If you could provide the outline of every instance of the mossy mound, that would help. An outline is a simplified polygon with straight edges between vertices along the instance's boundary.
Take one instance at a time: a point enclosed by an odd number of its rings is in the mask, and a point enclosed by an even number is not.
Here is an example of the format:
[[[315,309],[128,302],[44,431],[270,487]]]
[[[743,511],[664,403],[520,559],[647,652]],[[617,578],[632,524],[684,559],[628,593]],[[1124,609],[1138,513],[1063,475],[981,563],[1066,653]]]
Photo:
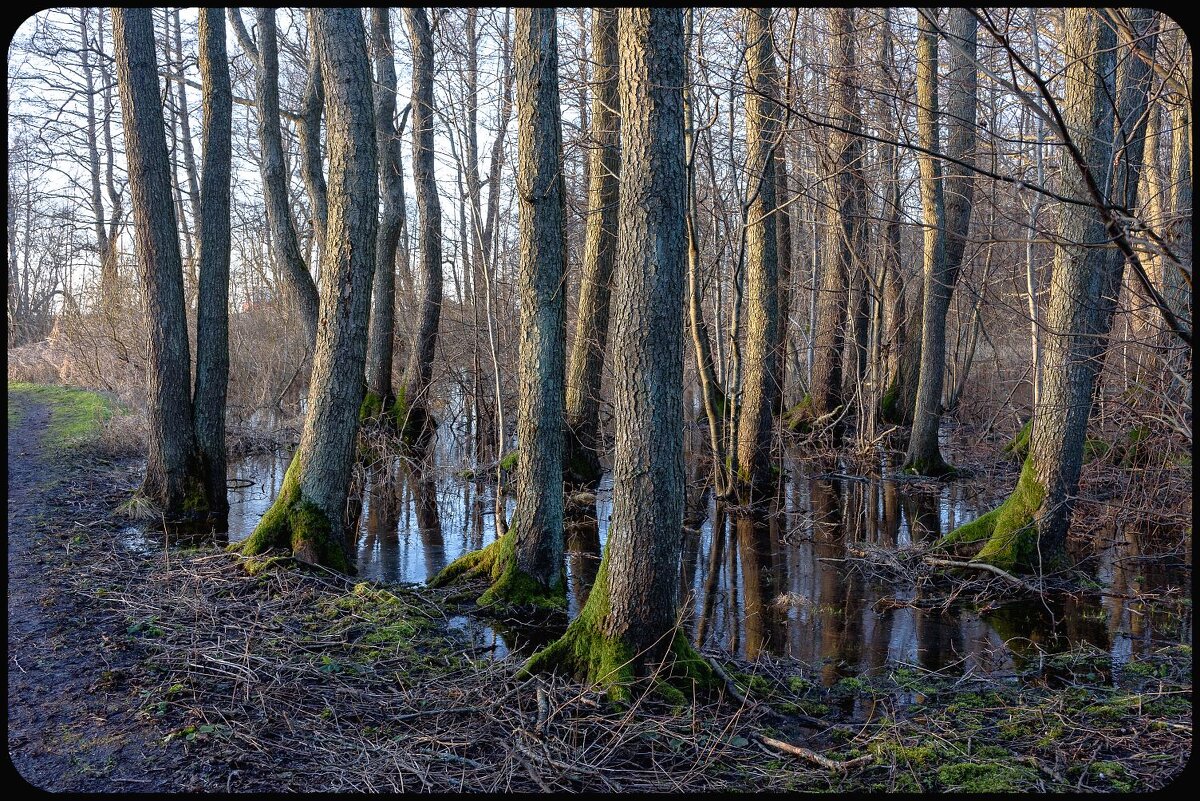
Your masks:
[[[465,554],[448,565],[429,582],[430,587],[443,587],[478,580],[488,581],[488,586],[477,598],[477,605],[536,609],[550,611],[566,610],[566,583],[561,574],[547,587],[518,567],[515,553],[517,528],[514,523],[505,534],[482,549]]]
[[[1010,496],[1000,506],[984,515],[949,532],[938,544],[939,548],[984,541],[983,547],[972,560],[987,563],[1005,570],[1030,570],[1039,566],[1037,533],[1033,518],[1045,498],[1045,489],[1038,480],[1032,459],[1026,458],[1017,485]],[[1053,555],[1043,554],[1043,562]]]
[[[518,676],[527,676],[540,672],[561,673],[603,688],[613,701],[627,701],[648,676],[654,675],[654,684],[648,687],[672,703],[681,703],[699,689],[716,689],[720,684],[712,668],[679,631],[675,631],[659,672],[623,638],[604,634],[600,624],[610,611],[606,562],[602,562],[588,599],[577,618],[571,622],[563,636],[529,658],[519,671]]]
[[[938,454],[935,458],[929,459],[918,458],[905,463],[902,472],[909,475],[939,478],[952,478],[957,476],[959,471],[953,466],[948,463]]]
[[[786,428],[793,433],[802,434],[810,433],[812,420],[814,416],[811,396],[806,394],[801,401],[786,411],[783,416],[783,423]]]
[[[303,563],[323,566],[345,573],[353,572],[344,548],[333,536],[333,528],[327,516],[313,503],[304,497],[299,484],[300,465],[298,458],[293,458],[276,499],[250,536],[242,543],[232,546],[247,556],[256,556],[275,548],[290,549],[294,558]]]

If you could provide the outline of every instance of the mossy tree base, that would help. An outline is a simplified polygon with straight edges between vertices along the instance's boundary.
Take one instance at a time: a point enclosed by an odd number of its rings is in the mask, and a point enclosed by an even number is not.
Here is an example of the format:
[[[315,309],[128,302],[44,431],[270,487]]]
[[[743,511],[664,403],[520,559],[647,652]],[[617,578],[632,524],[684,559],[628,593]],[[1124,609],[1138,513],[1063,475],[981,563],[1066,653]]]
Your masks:
[[[1028,456],[1031,442],[1032,418],[1027,421],[1013,438],[1003,447],[1002,452],[1016,460],[1024,460]],[[1084,464],[1105,458],[1114,447],[1100,438],[1087,437],[1084,443]],[[1139,427],[1130,432],[1126,440],[1136,446]],[[1123,446],[1117,445],[1118,450]]]
[[[559,575],[548,587],[518,567],[515,553],[516,541],[516,526],[512,525],[504,535],[482,549],[465,554],[448,565],[429,582],[430,587],[444,587],[479,580],[488,582],[488,587],[478,596],[476,604],[483,607],[494,606],[551,611],[566,611],[566,584],[563,576]]]
[[[332,535],[333,527],[323,511],[303,496],[299,482],[300,466],[296,458],[289,467],[277,498],[248,539],[236,547],[245,556],[256,556],[277,548],[290,550],[294,558],[303,563],[323,566],[345,573],[353,572],[344,548]]]
[[[934,459],[917,459],[906,462],[902,468],[904,474],[937,478],[953,478],[959,475],[958,469],[946,462],[938,454]]]
[[[1039,481],[1031,459],[1026,459],[1016,487],[1010,496],[1000,506],[971,522],[954,529],[939,541],[938,548],[983,542],[983,546],[972,561],[987,563],[1007,571],[1032,571],[1058,561],[1060,554],[1050,553],[1039,554],[1039,541],[1035,518],[1045,497],[1045,490]]]
[[[401,440],[403,448],[414,457],[424,454],[436,431],[437,422],[423,404],[410,404],[407,400],[407,391],[405,387],[401,387],[389,412],[395,429]]]
[[[814,418],[811,396],[806,394],[801,401],[786,411],[783,417],[783,424],[789,431],[799,434],[808,434],[811,430],[811,425]]]
[[[623,637],[606,635],[599,624],[611,611],[608,593],[607,564],[602,562],[587,601],[561,638],[531,656],[518,672],[519,677],[542,672],[560,673],[600,687],[615,701],[628,700],[638,685],[653,676],[654,682],[651,688],[673,703],[680,703],[697,688],[714,689],[721,685],[711,667],[678,630],[673,633],[671,643],[659,665],[638,650]]]

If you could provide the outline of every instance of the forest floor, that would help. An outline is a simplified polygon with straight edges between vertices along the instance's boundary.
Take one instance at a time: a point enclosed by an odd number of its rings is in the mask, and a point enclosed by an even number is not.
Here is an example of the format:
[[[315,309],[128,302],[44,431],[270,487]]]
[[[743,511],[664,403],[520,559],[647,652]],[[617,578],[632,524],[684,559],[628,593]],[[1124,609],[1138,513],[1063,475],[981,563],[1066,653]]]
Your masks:
[[[22,777],[39,788],[72,791],[530,791],[759,790],[988,791],[1147,790],[1164,786],[1183,769],[1191,751],[1191,647],[1166,646],[1112,671],[1108,654],[1092,649],[1063,654],[1015,676],[988,679],[901,668],[881,676],[850,677],[823,688],[816,669],[783,659],[741,663],[721,657],[735,691],[675,707],[650,697],[616,708],[595,691],[554,677],[516,679],[516,660],[494,660],[467,642],[449,621],[465,611],[440,592],[413,586],[385,586],[297,568],[287,559],[246,560],[217,547],[170,548],[130,533],[116,509],[136,485],[139,462],[106,459],[78,441],[79,400],[9,387],[9,755]]]

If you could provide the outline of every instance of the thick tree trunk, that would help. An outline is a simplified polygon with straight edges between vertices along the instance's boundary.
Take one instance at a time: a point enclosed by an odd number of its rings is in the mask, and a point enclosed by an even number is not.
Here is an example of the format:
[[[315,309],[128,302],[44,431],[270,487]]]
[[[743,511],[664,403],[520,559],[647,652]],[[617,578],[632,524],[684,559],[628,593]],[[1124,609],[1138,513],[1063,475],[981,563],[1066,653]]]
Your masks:
[[[948,46],[947,156],[962,163],[946,162],[943,194],[941,160],[929,154],[920,155],[921,192],[925,218],[924,302],[920,364],[912,430],[904,470],[921,475],[936,476],[953,471],[940,454],[938,439],[942,394],[945,377],[946,319],[963,257],[973,204],[973,176],[966,165],[974,164],[977,85],[975,60],[977,23],[972,11],[964,8],[950,9],[945,23]],[[934,153],[939,152],[937,78],[938,59],[937,38],[932,9],[919,12],[918,83],[918,134],[921,146]]]
[[[396,107],[396,76],[388,10],[384,7],[371,10],[371,35],[377,82],[375,99],[376,131],[380,184],[383,206],[376,244],[376,261],[366,374],[368,395],[364,411],[371,415],[390,410],[395,400],[392,384],[392,372],[395,319],[395,283],[396,261],[404,199],[401,166],[401,141],[394,122]]]
[[[663,682],[680,675],[710,679],[708,667],[694,652],[676,627],[680,542],[684,503],[682,386],[683,298],[685,271],[685,186],[682,92],[685,68],[681,9],[620,9],[619,31],[623,166],[614,310],[615,442],[613,505],[608,541],[595,584],[581,612],[561,639],[533,656],[523,670],[561,668],[608,688],[614,697],[625,696],[629,680],[647,675],[669,650],[681,658],[657,677]]]
[[[226,478],[225,422],[229,364],[228,341],[228,309],[230,254],[230,204],[232,96],[227,56],[224,18],[221,9],[205,9],[200,12],[200,69],[202,81],[203,135],[202,147],[203,165],[200,194],[200,212],[197,218],[199,281],[196,363],[196,379],[193,397],[195,432],[203,467],[206,493],[210,510],[220,529],[224,531],[228,508]]]
[[[135,229],[135,249],[144,292],[146,316],[150,323],[148,340],[148,385],[149,450],[146,475],[140,493],[158,505],[167,521],[201,518],[209,513],[196,445],[189,388],[191,381],[181,258],[174,207],[171,197],[171,172],[167,154],[151,13],[150,9],[114,9],[114,43]]]
[[[1062,204],[1047,319],[1045,367],[1041,397],[1034,412],[1030,450],[1013,494],[998,508],[948,534],[943,544],[985,542],[975,559],[1007,569],[1036,571],[1062,560],[1080,474],[1092,394],[1115,310],[1115,287],[1119,287],[1124,264],[1120,251],[1108,246],[1110,238],[1100,211],[1094,206]],[[1124,175],[1121,187],[1136,186],[1144,136],[1125,134],[1128,146],[1115,153],[1113,96],[1119,98],[1120,120],[1144,119],[1145,81],[1127,71],[1114,82],[1116,37],[1100,10],[1068,9],[1065,14],[1066,89],[1061,111],[1067,131],[1096,185],[1113,188],[1115,177]],[[1087,180],[1073,158],[1065,157],[1061,193],[1069,197],[1087,197]],[[1130,200],[1124,188],[1109,195],[1118,203]]]
[[[618,59],[617,50],[617,12],[613,9],[593,9],[592,32],[595,92],[592,99],[591,132],[587,223],[575,336],[567,379],[565,469],[569,482],[586,487],[594,487],[602,476],[598,449],[599,403],[608,330],[610,289],[616,246],[620,167],[620,103],[617,88]]]
[[[521,323],[517,433],[521,454],[516,467],[517,505],[513,525],[490,546],[459,558],[434,579],[435,586],[478,576],[488,576],[492,583],[479,599],[481,605],[497,603],[565,608],[565,577],[563,565],[563,449],[564,305],[562,286],[566,257],[564,237],[565,203],[559,99],[556,16],[553,9],[530,10],[517,9],[515,50],[519,143],[517,184],[521,249],[519,275]]]
[[[309,407],[299,445],[276,500],[243,546],[243,554],[256,554],[273,547],[289,548],[298,560],[349,572],[353,570],[345,549],[345,513],[358,425],[358,414],[363,395],[366,340],[378,220],[378,174],[371,72],[361,12],[356,9],[321,9],[313,14],[326,94],[325,111],[328,126],[330,171],[326,269],[322,270],[321,321],[314,355]]]
[[[748,211],[746,274],[747,332],[745,346],[745,370],[737,431],[737,475],[739,494],[744,503],[769,495],[773,484],[771,473],[772,420],[779,391],[780,346],[779,326],[775,151],[779,134],[778,91],[769,8],[749,9],[744,12],[748,78],[753,88],[746,98],[746,114],[750,205]]]
[[[419,324],[415,333],[397,401],[397,416],[406,442],[422,458],[429,444],[435,423],[428,413],[428,393],[440,319],[442,287],[441,246],[441,210],[434,173],[433,42],[427,14],[422,7],[404,9],[412,50],[412,77],[413,169],[419,218],[419,240],[423,289]]]

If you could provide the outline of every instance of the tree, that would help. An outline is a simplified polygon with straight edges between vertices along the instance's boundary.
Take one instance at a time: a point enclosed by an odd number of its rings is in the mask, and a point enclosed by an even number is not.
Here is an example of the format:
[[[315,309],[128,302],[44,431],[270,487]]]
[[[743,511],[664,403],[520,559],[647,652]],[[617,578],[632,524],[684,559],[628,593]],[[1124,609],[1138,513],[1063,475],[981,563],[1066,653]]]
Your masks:
[[[392,368],[394,343],[396,259],[404,213],[404,197],[400,134],[394,122],[396,107],[396,75],[388,9],[375,7],[371,12],[371,32],[377,84],[375,99],[376,127],[380,183],[383,205],[376,246],[376,264],[367,366],[367,397],[363,405],[368,417],[379,411],[392,411],[395,399],[392,387]]]
[[[243,49],[256,67],[256,106],[261,154],[260,169],[269,230],[275,255],[280,262],[300,313],[310,344],[316,340],[319,302],[317,289],[302,255],[290,205],[287,172],[280,129],[281,117],[279,94],[278,44],[274,8],[260,8],[256,10],[259,40],[256,46],[245,29],[237,9],[229,9],[229,19]]]
[[[561,639],[531,657],[524,668],[526,672],[559,669],[607,687],[615,698],[627,695],[629,681],[645,676],[670,653],[677,657],[672,669],[659,677],[711,678],[707,664],[697,656],[676,626],[680,541],[684,502],[682,385],[683,293],[685,270],[685,191],[683,109],[684,49],[681,9],[621,9],[618,16],[623,157],[613,328],[615,438],[613,506],[607,545],[594,585],[583,608]]]
[[[436,586],[480,576],[490,577],[491,585],[478,599],[481,605],[497,602],[563,608],[566,599],[563,563],[563,429],[558,423],[563,417],[564,325],[563,280],[566,256],[564,244],[565,188],[562,167],[562,140],[559,99],[556,15],[553,9],[517,9],[515,52],[518,122],[518,188],[521,253],[519,275],[522,334],[519,349],[518,440],[522,452],[516,467],[517,506],[513,524],[487,548],[465,555],[444,569],[431,583]]]
[[[865,204],[865,186],[861,174],[863,148],[859,134],[862,125],[858,109],[855,46],[855,28],[850,8],[829,9],[833,56],[830,74],[833,85],[830,115],[838,127],[830,129],[828,136],[827,171],[828,198],[825,249],[815,321],[813,366],[809,396],[789,412],[789,426],[798,431],[818,423],[830,425],[834,441],[841,441],[843,404],[842,368],[850,275],[856,256],[853,251]]]
[[[166,146],[151,13],[149,9],[114,9],[114,43],[134,220],[136,256],[144,293],[147,317],[152,321],[149,333],[148,397],[149,449],[146,474],[139,493],[159,506],[168,521],[203,519],[208,512],[203,473],[193,423],[189,350],[184,301],[182,267]]]
[[[779,141],[778,88],[769,8],[744,11],[748,78],[752,89],[746,96],[749,191],[746,266],[746,297],[748,321],[745,350],[746,367],[737,430],[737,477],[743,502],[768,494],[772,483],[770,462],[774,412],[780,389],[780,360],[777,220],[776,215],[776,149]]]
[[[352,570],[345,551],[345,512],[364,386],[365,351],[378,222],[378,174],[371,72],[362,17],[358,9],[320,9],[313,16],[325,90],[325,113],[328,127],[330,172],[326,262],[322,274],[320,318],[310,389],[310,404],[298,446],[277,497],[241,550],[248,556],[279,546],[290,550],[297,560],[345,571]]]
[[[591,132],[587,221],[575,336],[567,379],[566,402],[566,450],[564,459],[568,480],[584,487],[596,486],[601,476],[598,448],[599,402],[609,323],[609,301],[616,244],[620,170],[620,103],[618,91],[617,14],[616,9],[592,9],[593,77],[595,88],[592,98]]]
[[[1125,257],[1122,251],[1108,246],[1111,231],[1098,204],[1074,202],[1061,204],[1049,301],[1043,385],[1033,418],[1030,446],[1015,489],[1001,506],[946,535],[942,545],[984,543],[974,559],[1008,569],[1034,571],[1062,560],[1080,474],[1093,391],[1111,327]],[[1146,77],[1128,68],[1114,78],[1116,38],[1108,13],[1091,9],[1069,9],[1065,12],[1064,45],[1067,66],[1065,91],[1061,107],[1054,110],[1063,123],[1059,133],[1070,152],[1063,160],[1061,195],[1070,198],[1088,197],[1089,185],[1106,188],[1112,200],[1123,204],[1137,185],[1144,141]],[[1114,96],[1119,104],[1114,133]],[[1125,146],[1116,148],[1118,135]]]
[[[915,474],[937,476],[952,471],[940,454],[938,436],[945,371],[946,319],[965,249],[973,202],[973,175],[970,169],[974,162],[977,92],[975,57],[977,23],[970,9],[949,9],[945,35],[949,43],[947,78],[949,85],[946,119],[947,134],[945,176],[939,159],[931,154],[940,151],[938,128],[938,50],[933,10],[919,11],[918,84],[918,124],[920,145],[932,152],[920,156],[922,206],[925,212],[924,303],[919,375],[912,428],[904,469]]]
[[[200,188],[200,212],[197,218],[197,237],[199,245],[199,289],[197,311],[196,377],[193,398],[195,433],[203,470],[206,495],[212,515],[223,521],[228,514],[225,438],[226,400],[229,374],[228,331],[230,244],[230,202],[232,98],[223,13],[218,9],[203,9],[200,14],[200,68],[203,86],[203,169]]]
[[[423,290],[419,322],[412,344],[407,365],[397,397],[396,417],[400,422],[405,442],[422,455],[431,437],[435,423],[428,411],[428,392],[440,321],[442,288],[441,211],[434,171],[433,44],[428,17],[423,7],[405,8],[413,59],[412,78],[413,168],[419,219],[419,241]]]

